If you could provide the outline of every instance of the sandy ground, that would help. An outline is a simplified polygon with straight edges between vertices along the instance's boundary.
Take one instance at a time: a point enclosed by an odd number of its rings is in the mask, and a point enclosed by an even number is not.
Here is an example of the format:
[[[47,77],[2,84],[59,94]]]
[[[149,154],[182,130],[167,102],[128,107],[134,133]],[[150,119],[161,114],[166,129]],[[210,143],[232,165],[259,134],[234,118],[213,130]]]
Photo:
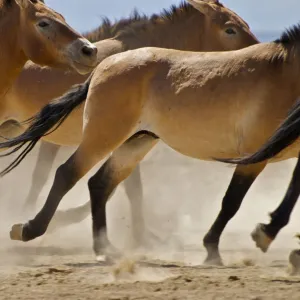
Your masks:
[[[125,251],[124,258],[111,265],[96,264],[91,247],[91,237],[90,218],[81,223],[64,228],[57,232],[26,244],[9,240],[8,233],[13,223],[27,220],[28,216],[21,215],[21,206],[27,194],[37,151],[32,154],[18,170],[1,180],[0,185],[2,197],[0,213],[0,299],[109,299],[113,300],[146,299],[258,299],[300,299],[300,276],[290,276],[287,272],[287,259],[291,250],[300,247],[297,240],[292,237],[300,229],[299,208],[295,210],[289,226],[284,229],[272,245],[268,253],[264,254],[257,250],[250,238],[250,233],[257,222],[267,221],[267,213],[273,210],[280,201],[288,183],[294,164],[293,160],[270,166],[257,180],[247,196],[243,205],[238,214],[227,227],[221,241],[221,250],[225,267],[208,267],[202,265],[205,254],[202,244],[202,238],[217,214],[222,198],[230,179],[233,169],[220,164],[201,162],[183,157],[161,145],[142,162],[145,202],[145,219],[150,229],[169,241],[152,252],[140,251],[136,253]],[[122,185],[107,206],[109,238],[115,246],[125,250],[130,238],[130,220],[128,204]],[[59,208],[73,207],[84,202],[88,197],[86,185],[87,175],[67,196]],[[49,191],[53,176],[53,171],[48,182],[40,196],[39,206]],[[65,150],[61,152],[56,161],[57,167],[71,152]]]
[[[254,253],[244,250],[239,251],[240,258],[231,259],[224,267],[207,267],[199,265],[194,265],[183,260],[167,260],[165,256],[153,253],[143,256],[130,256],[112,265],[104,266],[94,261],[92,255],[88,249],[78,248],[63,248],[48,247],[30,248],[15,247],[6,252],[1,251],[1,257],[6,257],[5,261],[1,261],[0,268],[0,299],[132,299],[239,299],[299,299],[300,291],[300,277],[291,277],[286,274],[286,260],[282,260],[287,254],[277,250],[265,260],[257,260]],[[185,251],[185,255],[189,257],[200,255],[202,250],[194,248]],[[224,251],[225,258],[236,257],[236,249]]]

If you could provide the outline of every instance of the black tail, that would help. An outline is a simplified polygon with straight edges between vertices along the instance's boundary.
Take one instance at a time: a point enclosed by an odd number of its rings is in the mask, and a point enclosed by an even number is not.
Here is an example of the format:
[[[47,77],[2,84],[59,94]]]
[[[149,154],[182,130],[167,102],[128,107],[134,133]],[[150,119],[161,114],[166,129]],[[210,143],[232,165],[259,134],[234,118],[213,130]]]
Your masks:
[[[300,100],[298,100],[289,113],[287,117],[275,132],[268,140],[258,151],[251,155],[242,158],[232,159],[221,159],[215,158],[215,160],[222,162],[235,164],[246,165],[251,164],[258,163],[271,158],[275,156],[279,153],[297,140],[300,134]]]
[[[0,177],[8,173],[20,164],[21,162],[34,147],[39,140],[44,136],[48,135],[54,131],[60,126],[73,110],[86,100],[87,95],[92,76],[91,74],[88,79],[84,83],[75,85],[66,93],[62,96],[54,100],[48,104],[37,114],[23,123],[30,124],[29,128],[22,134],[14,138],[10,139],[0,144],[0,149],[15,147],[11,151],[0,156],[7,156],[18,151],[18,150],[22,149],[20,155],[5,169],[0,173]]]

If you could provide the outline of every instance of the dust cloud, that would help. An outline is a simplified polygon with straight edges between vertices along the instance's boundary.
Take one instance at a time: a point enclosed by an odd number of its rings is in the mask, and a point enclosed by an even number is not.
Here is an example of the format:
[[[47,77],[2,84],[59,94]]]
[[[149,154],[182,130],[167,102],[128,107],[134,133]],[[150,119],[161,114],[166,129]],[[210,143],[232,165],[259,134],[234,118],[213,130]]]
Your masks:
[[[181,260],[193,264],[201,264],[205,256],[202,244],[202,238],[216,217],[220,207],[222,198],[229,183],[233,171],[233,167],[221,164],[196,160],[182,156],[161,143],[143,160],[141,166],[144,194],[144,210],[147,227],[165,241],[163,247],[159,247],[156,252],[148,253],[162,259]],[[268,221],[268,213],[275,209],[283,197],[292,173],[296,161],[292,159],[287,161],[270,165],[266,168],[253,185],[246,197],[243,204],[238,213],[226,228],[221,240],[220,249],[228,264],[243,260],[250,253],[250,259],[263,262],[266,256],[272,256],[272,251],[278,249],[282,250],[286,258],[290,250],[298,246],[298,241],[293,237],[300,228],[300,223],[297,217],[299,213],[299,204],[295,210],[289,224],[279,235],[267,254],[263,254],[256,248],[250,237],[250,233],[258,222]],[[10,241],[9,236],[10,226],[15,223],[23,222],[35,215],[35,210],[26,215],[22,212],[24,201],[30,188],[32,172],[36,162],[38,146],[17,169],[0,180],[1,197],[0,224],[0,240],[2,249],[10,249],[14,246],[31,247],[49,246],[54,248],[77,249],[84,250],[92,256],[91,221],[90,217],[80,223],[67,227],[26,244]],[[122,184],[107,205],[109,238],[116,247],[124,248],[130,239],[130,212],[127,198]],[[59,210],[77,206],[84,203],[89,199],[87,185],[87,180],[100,164],[80,181],[66,196],[61,203]],[[41,207],[50,189],[56,168],[67,159],[74,149],[65,147],[61,149],[56,159],[47,183],[39,197],[37,208]],[[1,158],[0,167],[3,168],[12,160],[11,156],[6,158]],[[185,249],[196,248],[195,255],[186,254]],[[8,259],[2,255],[0,261]]]

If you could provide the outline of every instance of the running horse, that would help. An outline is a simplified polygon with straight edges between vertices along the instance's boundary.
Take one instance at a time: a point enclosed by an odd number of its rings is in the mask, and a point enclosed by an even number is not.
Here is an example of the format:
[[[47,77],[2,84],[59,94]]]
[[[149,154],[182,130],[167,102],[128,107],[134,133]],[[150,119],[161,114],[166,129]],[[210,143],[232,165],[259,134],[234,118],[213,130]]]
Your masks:
[[[98,62],[113,54],[131,49],[140,48],[146,46],[152,46],[194,51],[214,51],[238,49],[258,43],[245,21],[233,12],[216,0],[205,1],[197,0],[190,0],[178,6],[174,6],[160,14],[149,17],[141,16],[136,13],[129,19],[122,20],[113,25],[106,20],[101,27],[85,35],[89,39],[96,42],[98,50]],[[81,83],[87,78],[73,73],[66,73],[52,69],[43,69],[29,62],[4,98],[7,105],[7,114],[12,119],[19,121],[25,120],[36,113],[45,105],[68,90],[73,84]],[[44,140],[40,149],[40,156],[33,175],[33,183],[38,184],[38,189],[32,186],[26,201],[31,204],[31,208],[35,203],[39,192],[47,179],[47,173],[45,169],[49,172],[56,153],[60,145],[67,145],[72,146],[80,144],[82,136],[82,117],[84,104],[72,114],[60,129],[60,134],[49,135],[50,139]],[[135,170],[125,182],[126,191],[129,197],[133,227],[133,236],[139,245],[153,238],[150,231],[145,229],[142,208],[142,187],[139,169],[137,165]],[[90,214],[90,202],[81,206],[67,211],[58,211],[50,225],[48,231],[82,220]],[[4,136],[8,136],[13,127],[19,130],[10,122],[6,122],[2,128],[5,132]]]

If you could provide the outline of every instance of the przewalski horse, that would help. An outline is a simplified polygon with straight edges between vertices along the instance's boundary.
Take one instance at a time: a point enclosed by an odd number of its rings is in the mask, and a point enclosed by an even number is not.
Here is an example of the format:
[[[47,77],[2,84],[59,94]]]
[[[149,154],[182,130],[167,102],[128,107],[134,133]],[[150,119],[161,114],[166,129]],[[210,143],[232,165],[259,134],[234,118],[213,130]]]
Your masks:
[[[148,17],[135,15],[128,20],[123,20],[111,27],[107,21],[99,29],[88,34],[86,36],[94,41],[101,40],[95,44],[98,49],[98,62],[106,57],[118,52],[145,46],[153,46],[183,50],[200,51],[215,51],[239,49],[254,44],[258,42],[251,32],[244,20],[215,0],[208,1],[190,0],[190,4],[184,3],[161,14]],[[82,82],[87,78],[71,73],[66,74],[52,69],[42,69],[30,62],[24,69],[21,74],[5,97],[8,109],[8,115],[15,120],[25,120],[37,112],[54,98],[62,94],[74,84]],[[60,145],[78,145],[82,137],[82,116],[84,104],[78,110],[70,116],[60,129],[59,134],[49,135],[48,143],[43,142],[39,153],[45,157],[39,159],[34,174],[33,183],[38,183],[37,191],[33,186],[27,200],[34,204],[41,189],[47,178],[47,171],[49,172],[56,153]],[[138,164],[134,171],[125,182],[126,189],[131,205],[131,212],[133,220],[134,238],[141,242],[145,236],[150,235],[145,233],[141,199],[142,195],[142,188]],[[89,202],[81,207],[57,214],[54,219],[51,228],[65,225],[84,219],[90,212]],[[6,123],[4,127],[9,128],[12,124]]]

